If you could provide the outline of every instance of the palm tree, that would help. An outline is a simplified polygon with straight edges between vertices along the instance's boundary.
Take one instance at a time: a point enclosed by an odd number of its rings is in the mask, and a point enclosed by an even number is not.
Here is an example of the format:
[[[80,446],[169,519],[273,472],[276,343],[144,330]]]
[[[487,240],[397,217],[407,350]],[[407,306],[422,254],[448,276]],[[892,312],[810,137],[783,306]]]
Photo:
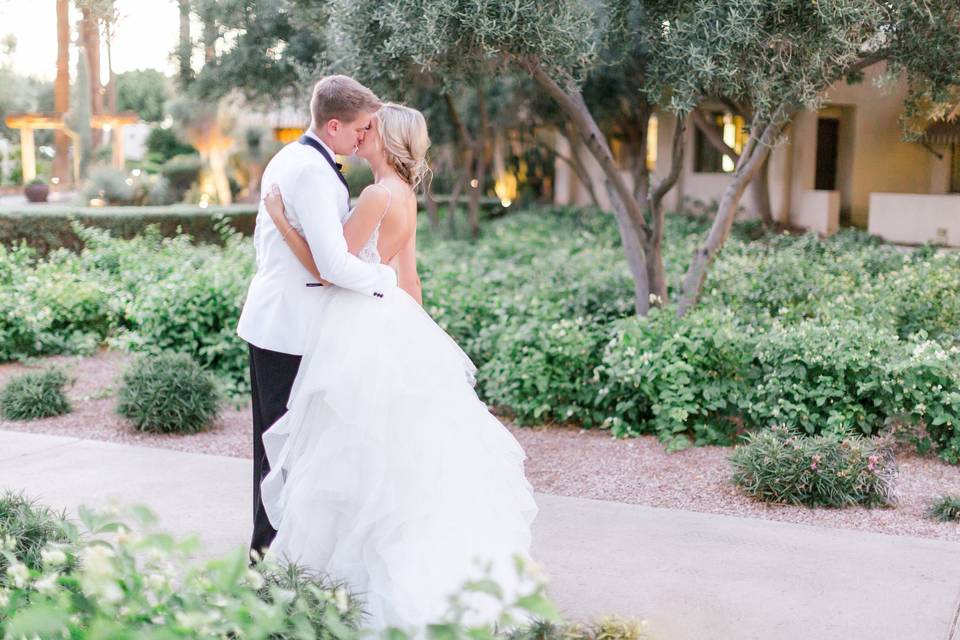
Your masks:
[[[69,58],[70,33],[68,0],[57,0],[57,22],[58,44],[57,69],[54,98],[55,110],[60,116],[69,110],[70,91]],[[65,132],[58,129],[55,133],[55,152],[53,168],[54,175],[62,182],[66,182],[70,176],[68,156],[69,139]]]

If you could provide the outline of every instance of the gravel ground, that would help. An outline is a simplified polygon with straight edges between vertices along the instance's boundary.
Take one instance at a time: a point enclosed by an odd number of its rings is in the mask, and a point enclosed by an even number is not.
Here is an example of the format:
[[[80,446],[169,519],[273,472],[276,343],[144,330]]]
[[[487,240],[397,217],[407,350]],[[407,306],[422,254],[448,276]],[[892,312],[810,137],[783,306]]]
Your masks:
[[[618,441],[605,432],[566,427],[523,428],[507,425],[527,452],[526,474],[538,492],[712,513],[750,517],[830,527],[852,528],[892,534],[960,541],[960,524],[937,523],[923,515],[932,497],[946,493],[960,495],[960,468],[947,465],[934,458],[907,453],[899,455],[898,507],[881,509],[850,508],[841,510],[769,505],[749,499],[730,483],[729,448],[699,447],[668,455],[653,436]],[[12,375],[29,369],[54,364],[64,367],[76,380],[69,393],[75,411],[64,416],[27,422],[0,421],[0,430],[36,432],[237,457],[250,457],[252,437],[248,406],[224,408],[213,428],[203,433],[181,436],[136,433],[114,410],[116,381],[129,356],[115,352],[103,352],[93,357],[54,357],[28,364],[12,363],[0,365],[0,386]]]

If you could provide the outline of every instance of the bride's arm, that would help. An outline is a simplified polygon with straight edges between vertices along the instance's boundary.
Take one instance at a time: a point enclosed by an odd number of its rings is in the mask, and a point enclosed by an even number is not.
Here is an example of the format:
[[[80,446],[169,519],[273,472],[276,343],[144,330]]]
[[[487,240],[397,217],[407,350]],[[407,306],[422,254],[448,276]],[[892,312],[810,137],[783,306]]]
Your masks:
[[[305,268],[316,278],[325,285],[331,284],[323,279],[317,267],[307,242],[287,220],[281,194],[277,186],[273,185],[268,193],[264,198],[264,204],[271,218],[287,245]]]

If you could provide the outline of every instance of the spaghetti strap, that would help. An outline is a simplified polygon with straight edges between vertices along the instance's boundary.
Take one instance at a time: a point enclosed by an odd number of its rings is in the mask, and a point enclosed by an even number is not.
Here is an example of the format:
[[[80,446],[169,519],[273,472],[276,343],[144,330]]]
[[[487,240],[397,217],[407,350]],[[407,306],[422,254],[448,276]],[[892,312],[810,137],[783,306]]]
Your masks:
[[[371,186],[379,187],[383,189],[387,192],[388,196],[388,202],[385,208],[380,217],[380,221],[381,223],[389,210],[392,203],[392,192],[385,186],[379,183],[374,182]]]

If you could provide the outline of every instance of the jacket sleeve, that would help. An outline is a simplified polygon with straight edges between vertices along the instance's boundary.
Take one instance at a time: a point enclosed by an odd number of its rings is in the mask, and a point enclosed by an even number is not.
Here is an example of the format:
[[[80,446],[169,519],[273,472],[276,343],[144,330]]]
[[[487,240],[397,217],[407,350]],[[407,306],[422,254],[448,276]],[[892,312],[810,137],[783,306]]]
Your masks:
[[[284,198],[293,210],[302,228],[317,267],[324,279],[338,286],[369,295],[383,296],[386,291],[395,287],[397,283],[396,272],[387,265],[366,263],[349,253],[338,211],[336,190],[343,188],[335,176],[326,176],[325,167],[309,164],[302,167],[296,176],[289,194],[284,193]]]

